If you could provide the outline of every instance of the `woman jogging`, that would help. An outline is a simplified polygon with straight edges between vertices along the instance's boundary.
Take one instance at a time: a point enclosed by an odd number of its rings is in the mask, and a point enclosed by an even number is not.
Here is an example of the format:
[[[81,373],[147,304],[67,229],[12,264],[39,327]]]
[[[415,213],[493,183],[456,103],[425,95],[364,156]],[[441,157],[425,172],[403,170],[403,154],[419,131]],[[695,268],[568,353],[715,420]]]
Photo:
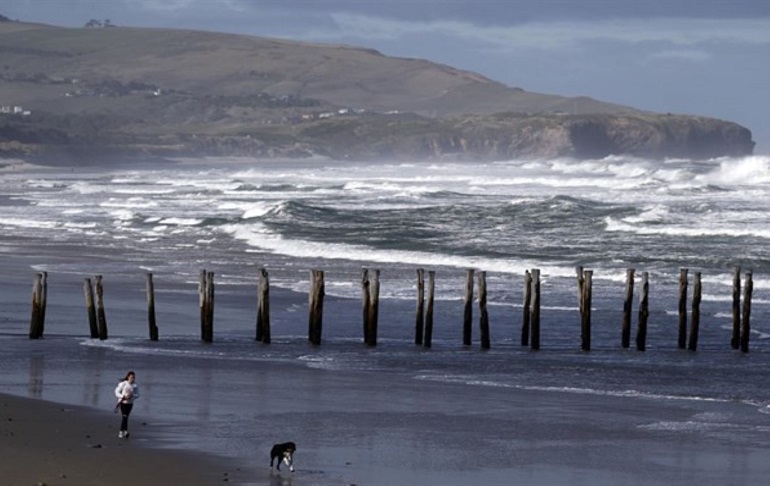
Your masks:
[[[133,407],[133,403],[139,396],[139,391],[138,386],[135,382],[135,375],[134,371],[129,371],[124,379],[120,381],[115,390],[115,394],[118,399],[116,406],[116,413],[119,408],[122,415],[120,430],[118,438],[128,438],[128,419]]]

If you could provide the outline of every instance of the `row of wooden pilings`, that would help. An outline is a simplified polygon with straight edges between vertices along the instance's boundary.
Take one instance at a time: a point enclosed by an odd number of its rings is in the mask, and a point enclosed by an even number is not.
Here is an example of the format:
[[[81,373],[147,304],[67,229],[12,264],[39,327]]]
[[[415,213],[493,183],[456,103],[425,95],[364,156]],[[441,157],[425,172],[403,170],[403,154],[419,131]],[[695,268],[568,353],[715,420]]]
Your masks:
[[[480,314],[479,319],[480,343],[482,349],[489,349],[491,345],[487,307],[486,272],[469,269],[466,274],[462,339],[464,345],[472,345],[474,280],[478,283],[477,300]],[[692,309],[689,324],[689,340],[687,309],[688,285],[688,268],[680,271],[679,298],[678,344],[680,349],[697,350],[700,321],[700,306],[702,295],[701,272],[693,273]],[[731,347],[748,353],[749,345],[751,301],[753,290],[752,271],[746,271],[743,289],[743,303],[741,309],[741,268],[735,267],[733,277],[733,290]],[[525,270],[523,308],[521,331],[521,345],[530,347],[534,350],[540,349],[540,270]],[[424,269],[417,269],[417,305],[414,336],[415,344],[426,347],[432,346],[435,271],[428,271],[427,288]],[[363,314],[363,342],[371,347],[377,345],[380,283],[380,271],[363,268],[361,281]],[[87,277],[83,283],[91,337],[104,340],[108,337],[103,295],[102,276],[98,274],[93,281]],[[323,313],[323,299],[325,294],[324,271],[313,269],[310,273],[308,340],[315,345],[321,345]],[[591,316],[593,271],[577,267],[578,304],[581,324],[581,349],[588,352],[591,348]],[[213,342],[214,306],[214,272],[200,271],[199,290],[201,338],[204,342]],[[29,337],[35,339],[43,336],[47,295],[47,272],[37,273],[33,282],[32,312]],[[268,272],[263,267],[259,272],[259,287],[255,340],[268,344],[271,340]],[[643,271],[641,278],[636,339],[636,349],[646,351],[647,323],[649,312],[649,273]],[[627,349],[630,345],[635,275],[635,269],[627,269],[621,324],[621,346]],[[151,340],[158,340],[158,327],[156,323],[153,275],[147,272],[146,279],[149,334]]]

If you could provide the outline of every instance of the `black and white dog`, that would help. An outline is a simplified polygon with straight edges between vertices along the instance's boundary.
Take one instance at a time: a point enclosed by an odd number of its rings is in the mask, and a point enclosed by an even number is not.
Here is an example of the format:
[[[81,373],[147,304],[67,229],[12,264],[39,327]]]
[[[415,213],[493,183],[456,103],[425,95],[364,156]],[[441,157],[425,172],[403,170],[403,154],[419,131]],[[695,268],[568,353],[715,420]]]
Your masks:
[[[280,466],[281,462],[285,463],[289,467],[291,472],[294,472],[293,461],[293,455],[296,450],[296,446],[294,442],[283,443],[275,444],[272,448],[270,454],[271,458],[270,462],[270,466],[272,469],[274,460],[277,459],[277,470],[280,470]]]

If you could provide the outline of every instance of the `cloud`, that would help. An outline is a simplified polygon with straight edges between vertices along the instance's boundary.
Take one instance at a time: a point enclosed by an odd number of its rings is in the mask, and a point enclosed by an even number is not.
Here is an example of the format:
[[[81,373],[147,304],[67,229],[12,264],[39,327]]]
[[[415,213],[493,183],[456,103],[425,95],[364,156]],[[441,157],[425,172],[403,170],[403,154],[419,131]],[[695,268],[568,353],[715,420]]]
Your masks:
[[[416,22],[347,14],[330,14],[338,29],[331,31],[311,30],[304,36],[318,40],[340,38],[392,40],[408,36],[425,35],[438,35],[463,39],[492,46],[511,48],[563,49],[577,46],[582,43],[595,41],[628,43],[661,42],[677,46],[695,46],[701,44],[720,42],[751,44],[770,44],[770,18],[748,19],[634,19],[561,22],[537,22],[507,26],[480,26],[465,22],[451,21]]]
[[[128,8],[137,8],[151,12],[170,12],[182,10],[187,10],[195,6],[198,0],[165,0],[161,1],[153,0],[127,0]]]
[[[249,10],[248,3],[238,0],[125,0],[126,4],[129,8],[140,9],[149,12],[173,12],[179,14],[186,14],[195,15],[199,12],[204,11],[215,11],[224,9],[226,12],[237,13],[241,13]]]
[[[692,49],[681,49],[679,50],[666,50],[655,53],[651,56],[653,59],[703,62],[708,61],[712,59],[712,55],[705,51]]]

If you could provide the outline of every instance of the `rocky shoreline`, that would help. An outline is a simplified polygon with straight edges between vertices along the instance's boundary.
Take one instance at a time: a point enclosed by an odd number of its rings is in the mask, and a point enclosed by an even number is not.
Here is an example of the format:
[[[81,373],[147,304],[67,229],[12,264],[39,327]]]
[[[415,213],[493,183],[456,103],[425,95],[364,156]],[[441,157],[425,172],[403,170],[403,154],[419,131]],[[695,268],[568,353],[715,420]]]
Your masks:
[[[231,156],[270,159],[321,156],[337,159],[430,161],[435,160],[502,160],[526,157],[541,158],[571,157],[577,159],[601,158],[612,155],[626,155],[656,159],[675,158],[706,159],[727,156],[744,156],[753,154],[754,143],[749,130],[735,123],[709,118],[683,115],[637,114],[566,115],[502,113],[490,115],[466,115],[433,119],[413,115],[381,116],[317,121],[308,124],[262,128],[245,125],[235,133],[208,133],[196,134],[183,131],[154,136],[113,129],[94,135],[68,132],[64,127],[27,125],[23,129],[0,124],[0,158],[93,160],[111,158]]]

